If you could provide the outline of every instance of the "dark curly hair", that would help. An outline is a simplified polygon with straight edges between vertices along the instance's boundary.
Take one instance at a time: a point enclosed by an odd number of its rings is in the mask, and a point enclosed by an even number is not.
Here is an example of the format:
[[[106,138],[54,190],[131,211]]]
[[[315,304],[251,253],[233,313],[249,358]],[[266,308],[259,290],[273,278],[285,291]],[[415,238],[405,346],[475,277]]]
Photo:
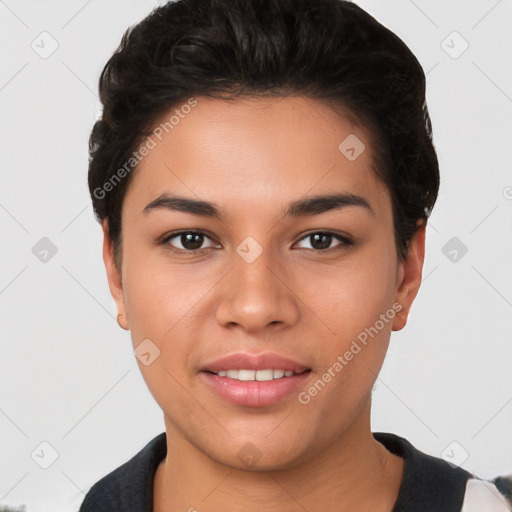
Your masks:
[[[402,40],[354,3],[340,0],[177,0],[155,8],[146,18],[125,32],[119,46],[104,67],[99,80],[99,91],[103,109],[101,118],[95,123],[89,141],[89,167],[88,182],[97,221],[107,220],[109,236],[113,243],[115,260],[120,270],[121,254],[121,210],[124,197],[136,167],[136,153],[142,142],[154,129],[155,122],[177,105],[202,95],[229,101],[244,96],[276,96],[299,95],[327,102],[335,111],[348,109],[371,133],[375,172],[391,193],[397,253],[400,261],[407,255],[408,243],[418,228],[417,220],[426,222],[436,200],[439,187],[439,169],[425,97],[425,76],[421,65]]]

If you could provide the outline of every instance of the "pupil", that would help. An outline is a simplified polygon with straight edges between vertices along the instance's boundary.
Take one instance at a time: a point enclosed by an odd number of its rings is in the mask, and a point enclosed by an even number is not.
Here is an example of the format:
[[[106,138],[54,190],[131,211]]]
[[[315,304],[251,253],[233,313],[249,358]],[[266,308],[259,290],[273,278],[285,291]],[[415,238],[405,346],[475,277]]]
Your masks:
[[[333,235],[321,233],[316,233],[318,234],[311,235],[311,237],[314,241],[311,245],[316,249],[325,249],[330,247],[332,236]],[[315,247],[315,242],[318,242],[320,238],[323,238],[323,242],[316,246]]]
[[[195,250],[199,248],[202,244],[203,240],[203,235],[198,233],[189,233],[181,236],[181,242],[183,246],[187,249],[191,250]],[[194,237],[197,239],[194,243],[193,241]]]

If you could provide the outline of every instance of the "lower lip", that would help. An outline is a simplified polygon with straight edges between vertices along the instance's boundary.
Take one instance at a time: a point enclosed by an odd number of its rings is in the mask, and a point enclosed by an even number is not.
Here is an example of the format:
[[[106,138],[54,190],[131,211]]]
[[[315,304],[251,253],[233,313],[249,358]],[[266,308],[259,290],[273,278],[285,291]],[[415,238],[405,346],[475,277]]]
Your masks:
[[[268,381],[241,381],[225,377],[220,377],[215,374],[207,372],[201,372],[213,390],[223,398],[237,405],[255,407],[262,407],[272,405],[282,400],[297,390],[310,375],[310,371],[306,371],[301,374]]]

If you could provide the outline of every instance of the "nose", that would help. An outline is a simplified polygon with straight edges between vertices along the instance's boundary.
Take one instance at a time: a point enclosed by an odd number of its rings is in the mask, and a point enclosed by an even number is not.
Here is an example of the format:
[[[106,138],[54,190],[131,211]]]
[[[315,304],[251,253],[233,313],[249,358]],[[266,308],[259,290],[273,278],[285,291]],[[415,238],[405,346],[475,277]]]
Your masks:
[[[284,265],[280,266],[275,257],[268,251],[264,250],[252,263],[237,254],[233,256],[233,266],[221,283],[217,291],[219,295],[215,315],[220,326],[232,328],[238,326],[248,332],[254,333],[263,330],[269,326],[285,328],[291,326],[298,321],[300,311],[298,307],[299,300],[295,293],[290,272],[283,270]]]

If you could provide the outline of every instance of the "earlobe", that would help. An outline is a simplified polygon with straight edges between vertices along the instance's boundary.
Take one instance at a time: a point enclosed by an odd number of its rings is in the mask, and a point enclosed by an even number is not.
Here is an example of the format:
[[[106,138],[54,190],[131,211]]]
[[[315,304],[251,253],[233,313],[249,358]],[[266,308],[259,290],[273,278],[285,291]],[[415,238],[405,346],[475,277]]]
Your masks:
[[[118,312],[117,319],[118,323],[123,329],[128,330],[128,321],[124,298],[124,292],[122,282],[121,273],[116,264],[114,258],[113,249],[113,245],[109,235],[107,219],[102,221],[103,239],[103,258],[106,270],[108,283],[111,294],[116,304]]]
[[[404,328],[407,322],[407,316],[421,284],[425,250],[425,239],[426,223],[420,219],[417,223],[418,228],[408,245],[408,252],[406,258],[399,264],[397,284],[397,289],[395,299],[402,307],[401,311],[397,313],[393,321],[392,330],[398,331]]]

